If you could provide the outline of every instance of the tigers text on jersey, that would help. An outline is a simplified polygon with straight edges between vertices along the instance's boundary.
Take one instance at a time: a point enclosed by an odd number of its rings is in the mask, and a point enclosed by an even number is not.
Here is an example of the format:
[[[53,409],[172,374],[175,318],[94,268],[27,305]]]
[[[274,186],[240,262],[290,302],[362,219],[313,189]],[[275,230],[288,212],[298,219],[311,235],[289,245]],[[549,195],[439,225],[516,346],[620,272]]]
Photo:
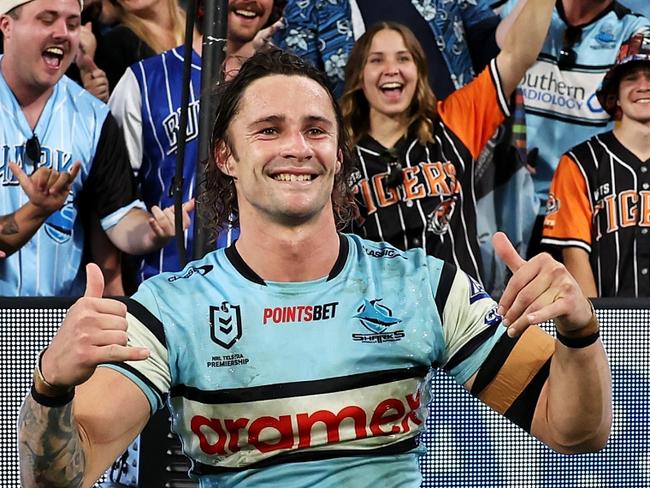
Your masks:
[[[97,213],[104,229],[111,227],[133,206],[144,207],[141,202],[135,201],[135,189],[124,141],[107,106],[65,76],[55,85],[32,133],[20,105],[3,77],[0,73],[0,104],[3,114],[0,132],[2,187],[0,198],[0,215],[11,214],[28,202],[28,198],[9,169],[8,162],[16,162],[29,176],[36,168],[25,156],[25,142],[35,134],[41,145],[40,161],[36,165],[59,171],[68,171],[75,161],[81,161],[81,169],[62,208],[51,214],[27,243],[9,257],[0,260],[0,296],[72,296],[83,294],[85,276],[81,267],[84,244],[84,231],[81,221],[80,211]]]
[[[439,120],[434,129],[435,142],[423,146],[413,134],[399,141],[396,146],[401,166],[401,174],[396,185],[389,186],[389,165],[381,155],[387,150],[370,136],[363,138],[356,148],[358,170],[353,182],[364,219],[359,233],[372,240],[385,241],[401,249],[423,247],[429,254],[453,263],[477,279],[481,279],[481,260],[477,234],[473,162],[496,129],[509,113],[494,59],[481,74],[466,86],[454,92],[438,105]]]
[[[424,427],[427,405],[431,400],[430,379],[432,368],[441,367],[463,385],[493,355],[499,364],[522,371],[538,346],[519,350],[505,333],[495,303],[473,278],[419,249],[403,252],[387,244],[368,241],[353,235],[341,235],[339,257],[328,277],[306,282],[265,282],[246,265],[234,246],[210,253],[203,259],[189,264],[181,274],[164,273],[144,282],[128,303],[129,344],[148,346],[152,355],[143,361],[102,365],[122,372],[141,388],[155,411],[168,398],[173,419],[173,430],[180,435],[185,454],[193,460],[192,472],[201,478],[203,488],[236,486],[329,487],[416,487],[421,483],[417,461],[424,448],[418,446],[417,435]],[[524,382],[494,380],[489,374],[477,379],[474,386],[491,384],[480,397],[503,414],[523,390]],[[521,375],[529,381],[536,373]]]
[[[650,21],[644,17],[632,13],[615,0],[607,9],[590,22],[580,27],[576,42],[566,47],[565,37],[567,25],[560,1],[554,10],[548,35],[536,62],[526,73],[520,85],[524,96],[528,145],[539,150],[534,178],[536,192],[542,209],[547,198],[550,182],[562,154],[578,143],[613,126],[609,116],[600,105],[595,94],[605,74],[614,63],[620,47],[632,34],[650,26]],[[560,50],[566,48],[576,53],[575,63],[562,69],[558,65]],[[502,17],[507,16],[519,0],[509,0],[501,13]]]
[[[579,247],[588,252],[599,296],[621,296],[650,297],[650,175],[648,170],[650,161],[642,161],[621,144],[612,132],[606,132],[578,145],[562,157],[551,186],[542,243],[562,247]]]

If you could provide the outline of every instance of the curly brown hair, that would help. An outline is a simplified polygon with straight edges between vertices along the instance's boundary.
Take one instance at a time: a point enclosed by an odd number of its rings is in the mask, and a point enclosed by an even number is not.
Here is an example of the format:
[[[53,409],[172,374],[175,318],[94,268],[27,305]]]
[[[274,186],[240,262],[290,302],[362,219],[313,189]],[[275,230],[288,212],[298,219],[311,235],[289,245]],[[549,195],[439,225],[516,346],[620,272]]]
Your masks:
[[[337,123],[338,150],[342,153],[341,170],[336,174],[331,198],[338,230],[344,229],[357,215],[357,209],[349,182],[353,167],[348,143],[341,112],[321,72],[298,57],[275,48],[255,54],[244,63],[236,77],[220,86],[218,90],[219,101],[211,138],[211,152],[206,171],[206,191],[199,198],[201,213],[206,222],[210,222],[210,238],[214,238],[220,230],[239,224],[237,196],[233,178],[220,170],[216,162],[217,151],[222,147],[235,156],[233,143],[229,138],[228,130],[233,119],[237,114],[246,90],[253,82],[264,77],[276,75],[302,76],[315,81],[327,92],[331,100]]]
[[[437,118],[436,98],[431,89],[428,80],[428,69],[425,55],[419,42],[411,30],[404,25],[394,22],[380,22],[369,28],[356,42],[350,54],[346,67],[344,93],[340,101],[345,127],[352,144],[356,145],[370,130],[370,107],[363,91],[363,73],[374,36],[382,30],[394,30],[402,36],[406,47],[413,57],[416,66],[418,77],[415,94],[409,108],[407,126],[415,128],[419,141],[423,144],[433,142],[433,126]]]

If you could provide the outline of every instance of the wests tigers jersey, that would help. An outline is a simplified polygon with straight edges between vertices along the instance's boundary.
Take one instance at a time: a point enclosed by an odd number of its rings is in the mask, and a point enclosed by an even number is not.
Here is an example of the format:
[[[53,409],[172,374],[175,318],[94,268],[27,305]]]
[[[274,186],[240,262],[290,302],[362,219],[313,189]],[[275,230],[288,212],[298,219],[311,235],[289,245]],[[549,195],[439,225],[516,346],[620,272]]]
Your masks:
[[[642,161],[621,144],[612,132],[606,132],[578,145],[562,157],[552,182],[544,228],[542,243],[562,247],[579,247],[588,252],[599,296],[650,296],[650,186],[649,161]]]
[[[364,137],[356,147],[358,171],[352,179],[364,220],[356,231],[368,239],[388,242],[401,249],[421,247],[429,254],[454,264],[477,279],[481,279],[481,263],[476,224],[476,203],[473,162],[496,129],[509,114],[495,60],[477,78],[438,103],[439,120],[434,129],[434,143],[423,145],[412,135],[399,141],[395,147],[401,167],[401,173],[394,184],[390,184],[390,165],[384,156],[387,150],[370,136]]]

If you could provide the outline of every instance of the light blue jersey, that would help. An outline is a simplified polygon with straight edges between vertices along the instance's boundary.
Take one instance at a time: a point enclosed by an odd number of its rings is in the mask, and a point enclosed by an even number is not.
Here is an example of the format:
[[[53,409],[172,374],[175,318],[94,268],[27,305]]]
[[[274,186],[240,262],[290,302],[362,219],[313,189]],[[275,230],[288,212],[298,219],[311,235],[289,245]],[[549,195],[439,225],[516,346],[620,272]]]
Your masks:
[[[614,63],[621,44],[633,34],[650,26],[650,21],[615,2],[591,22],[582,26],[578,40],[569,46],[576,54],[575,63],[559,69],[560,50],[565,46],[565,34],[567,27],[561,7],[561,1],[554,10],[548,35],[537,61],[527,72],[520,86],[523,92],[526,111],[527,136],[529,151],[535,148],[539,151],[534,178],[535,188],[542,209],[545,205],[552,176],[563,153],[579,143],[613,127],[611,119],[598,102],[595,94],[605,74]],[[509,0],[501,12],[502,17],[506,16],[519,0]]]
[[[179,274],[164,273],[143,283],[128,304],[129,344],[147,346],[152,352],[146,361],[106,365],[130,377],[148,397],[153,413],[168,399],[173,419],[173,429],[181,438],[184,452],[192,461],[192,471],[204,487],[419,487],[418,457],[425,451],[416,438],[424,428],[428,404],[432,398],[429,379],[432,368],[443,368],[462,385],[471,378],[503,335],[495,302],[466,274],[418,249],[404,252],[385,244],[342,234],[339,258],[328,278],[296,283],[265,282],[244,263],[234,246],[214,252],[188,266]]]
[[[106,105],[64,76],[54,87],[33,132],[30,127],[15,96],[0,72],[0,107],[2,111],[0,126],[0,169],[2,173],[2,187],[0,197],[0,215],[11,214],[28,202],[28,198],[9,169],[8,162],[15,162],[30,176],[37,165],[68,172],[75,161],[80,161],[82,166],[63,207],[51,215],[28,242],[11,256],[0,260],[0,296],[72,296],[83,294],[85,278],[81,265],[84,242],[84,233],[79,212],[82,208],[98,214],[104,229],[112,227],[132,206],[143,206],[134,200],[134,188],[124,145]],[[25,144],[35,134],[41,145],[40,161],[35,165],[25,157]]]

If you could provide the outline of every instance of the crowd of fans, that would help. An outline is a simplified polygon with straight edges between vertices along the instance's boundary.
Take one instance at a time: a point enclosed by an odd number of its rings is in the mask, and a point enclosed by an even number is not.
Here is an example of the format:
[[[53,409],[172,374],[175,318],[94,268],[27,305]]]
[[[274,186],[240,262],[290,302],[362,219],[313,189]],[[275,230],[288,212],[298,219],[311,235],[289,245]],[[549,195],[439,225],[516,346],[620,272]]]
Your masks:
[[[355,197],[356,206],[344,198],[333,202],[335,215],[356,214],[351,226],[339,229],[404,249],[421,248],[470,275],[471,292],[484,296],[482,284],[497,298],[507,282],[503,263],[500,271],[483,231],[505,230],[520,252],[532,257],[545,249],[561,257],[586,296],[648,296],[650,289],[650,175],[650,21],[613,0],[557,0],[541,53],[537,50],[546,30],[539,27],[530,44],[509,35],[520,15],[530,22],[529,0],[488,1],[382,0],[230,0],[223,76],[228,81],[256,51],[284,48],[308,60],[324,72],[341,109],[343,130],[351,147],[341,139],[335,179],[336,194]],[[179,135],[185,13],[177,0],[96,0],[85,4],[80,18],[77,0],[0,0],[0,22],[4,53],[0,61],[0,90],[3,181],[0,215],[0,294],[10,296],[79,296],[85,288],[84,262],[98,263],[107,286],[91,271],[93,297],[130,294],[146,278],[182,268],[173,240],[176,228],[171,196],[179,138],[186,139],[182,214],[185,244],[191,256],[196,181],[203,5],[199,2],[193,46],[188,128]],[[570,348],[585,348],[598,340],[598,324],[592,309],[587,337],[558,339]],[[214,247],[230,246],[238,236],[237,220],[224,217]],[[64,406],[73,399],[77,377],[63,393],[41,376],[39,385]],[[213,163],[227,178],[234,149],[216,146]],[[512,248],[508,267],[518,269],[523,265]],[[49,399],[35,391],[36,403],[48,406]]]
[[[542,52],[527,63],[523,72],[512,61],[498,71],[502,81],[513,71],[515,78],[494,95],[489,89],[490,62],[507,43],[509,27],[527,1],[332,0],[328,1],[230,0],[225,74],[231,76],[248,56],[273,44],[302,56],[324,71],[341,105],[356,167],[349,183],[357,196],[359,216],[350,231],[406,249],[418,246],[457,265],[498,296],[506,279],[497,269],[484,231],[505,230],[519,250],[531,256],[545,249],[563,258],[589,296],[647,296],[650,289],[647,191],[648,123],[639,104],[630,106],[618,97],[632,76],[634,93],[650,90],[647,85],[648,37],[649,20],[614,1],[558,0]],[[41,14],[37,6],[48,1],[2,0],[3,59],[0,63],[2,78],[3,195],[0,222],[0,294],[11,296],[76,295],[83,289],[82,262],[96,261],[104,271],[108,294],[132,293],[139,282],[160,272],[179,270],[170,193],[174,171],[181,92],[185,12],[177,0],[92,0],[84,4],[81,19]],[[200,86],[203,7],[199,1],[193,56],[184,186],[185,243],[191,255]],[[216,247],[230,245],[237,236],[236,225],[218,235]],[[616,61],[618,68],[602,80]],[[601,261],[613,251],[617,259]],[[629,174],[617,176],[623,166]]]

